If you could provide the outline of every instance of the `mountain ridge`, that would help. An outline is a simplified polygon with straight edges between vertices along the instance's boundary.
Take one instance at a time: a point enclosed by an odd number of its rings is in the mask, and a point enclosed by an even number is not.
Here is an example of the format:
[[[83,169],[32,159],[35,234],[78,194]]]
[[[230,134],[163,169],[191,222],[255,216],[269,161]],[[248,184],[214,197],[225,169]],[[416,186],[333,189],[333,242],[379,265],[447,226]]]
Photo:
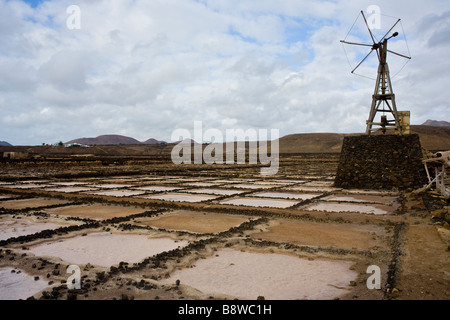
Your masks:
[[[141,142],[134,138],[121,135],[113,134],[109,134],[107,135],[101,135],[94,138],[90,137],[91,138],[80,138],[76,139],[66,142],[66,144],[72,144],[95,145],[130,145],[151,144],[155,144],[166,143],[163,141],[159,141],[155,139],[151,138]]]

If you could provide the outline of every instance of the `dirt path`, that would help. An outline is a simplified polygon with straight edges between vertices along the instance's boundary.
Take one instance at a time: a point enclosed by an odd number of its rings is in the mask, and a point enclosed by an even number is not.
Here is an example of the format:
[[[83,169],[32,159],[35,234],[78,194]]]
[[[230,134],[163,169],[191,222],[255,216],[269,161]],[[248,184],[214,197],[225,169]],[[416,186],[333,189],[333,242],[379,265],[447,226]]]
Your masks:
[[[398,276],[397,287],[399,291],[397,299],[413,299],[415,300],[430,299],[434,300],[439,299],[449,300],[450,296],[450,252],[447,245],[440,236],[435,225],[428,224],[409,225],[405,232],[402,249],[404,253],[401,258],[401,268]]]

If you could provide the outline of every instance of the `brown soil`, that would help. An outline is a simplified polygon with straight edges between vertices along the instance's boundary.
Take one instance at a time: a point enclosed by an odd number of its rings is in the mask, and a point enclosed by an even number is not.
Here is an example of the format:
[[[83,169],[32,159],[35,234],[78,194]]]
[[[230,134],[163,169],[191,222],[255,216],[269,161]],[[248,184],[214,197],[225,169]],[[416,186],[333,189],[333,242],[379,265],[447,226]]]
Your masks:
[[[377,246],[381,248],[387,248],[386,237],[386,230],[382,227],[371,225],[348,224],[319,223],[299,221],[294,221],[286,219],[274,219],[267,231],[259,232],[252,234],[252,238],[280,242],[294,243],[300,245],[323,247],[335,247],[338,243],[339,248],[347,249],[364,250],[372,249]]]
[[[3,201],[0,203],[0,207],[2,207],[6,209],[18,209],[33,208],[49,206],[65,204],[69,203],[68,201],[64,200],[52,199],[37,198],[33,199],[27,199],[11,200]]]
[[[45,210],[46,213],[65,216],[77,217],[81,218],[102,219],[110,219],[116,217],[123,217],[135,214],[144,212],[145,210],[141,208],[108,205],[96,204],[91,205],[78,205],[55,208]]]
[[[248,220],[248,217],[232,215],[208,213],[194,212],[183,210],[177,210],[166,215],[155,218],[140,218],[135,220],[136,224],[151,226],[159,228],[192,232],[199,233],[215,233],[225,231],[242,223]]]

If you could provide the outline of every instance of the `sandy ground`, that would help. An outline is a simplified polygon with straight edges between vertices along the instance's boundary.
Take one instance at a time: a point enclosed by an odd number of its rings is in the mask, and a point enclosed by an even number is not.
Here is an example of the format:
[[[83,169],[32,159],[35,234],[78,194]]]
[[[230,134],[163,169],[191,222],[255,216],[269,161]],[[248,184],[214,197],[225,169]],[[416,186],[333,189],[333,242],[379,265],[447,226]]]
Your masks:
[[[225,231],[242,223],[248,220],[248,217],[243,216],[220,214],[195,212],[183,210],[178,210],[165,215],[154,218],[141,218],[135,219],[135,223],[159,228],[184,231],[199,233],[215,233]]]
[[[362,225],[356,224],[348,225],[344,224],[320,223],[300,221],[294,221],[287,219],[275,219],[271,221],[270,226],[259,232],[254,233],[250,236],[255,239],[260,239],[272,241],[291,243],[301,245],[321,247],[332,247],[339,244],[339,248],[361,250],[368,250],[375,247],[386,247],[387,235],[385,229],[382,227],[371,225]]]
[[[69,203],[69,202],[65,200],[53,199],[37,198],[33,198],[35,199],[23,199],[3,201],[0,203],[0,207],[2,207],[6,209],[19,209],[32,208],[49,206],[65,204]]]
[[[116,217],[122,217],[143,212],[145,209],[137,207],[128,207],[111,205],[95,204],[87,205],[77,205],[48,209],[45,210],[46,213],[57,215],[67,216],[83,218],[100,219],[108,219]]]

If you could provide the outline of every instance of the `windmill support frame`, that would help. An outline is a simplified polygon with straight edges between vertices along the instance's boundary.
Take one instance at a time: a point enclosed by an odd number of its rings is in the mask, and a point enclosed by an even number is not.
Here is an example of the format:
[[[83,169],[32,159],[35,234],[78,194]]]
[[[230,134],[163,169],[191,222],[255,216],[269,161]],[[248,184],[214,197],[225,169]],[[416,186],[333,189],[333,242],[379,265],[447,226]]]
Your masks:
[[[395,94],[394,94],[390,77],[389,68],[386,60],[387,54],[387,38],[384,41],[373,46],[376,50],[379,45],[380,52],[379,57],[380,61],[378,69],[377,79],[375,85],[374,93],[372,96],[372,103],[368,119],[366,122],[367,125],[366,130],[366,134],[370,135],[373,131],[373,126],[376,125],[381,126],[384,134],[387,126],[394,126],[396,129],[399,135],[402,135],[402,129],[398,115],[395,99]],[[375,122],[375,117],[378,112],[384,112],[380,122]],[[394,120],[388,120],[384,113],[386,112],[392,114]],[[387,101],[391,100],[391,104]],[[383,105],[383,109],[379,108]],[[385,108],[386,105],[388,109]]]

